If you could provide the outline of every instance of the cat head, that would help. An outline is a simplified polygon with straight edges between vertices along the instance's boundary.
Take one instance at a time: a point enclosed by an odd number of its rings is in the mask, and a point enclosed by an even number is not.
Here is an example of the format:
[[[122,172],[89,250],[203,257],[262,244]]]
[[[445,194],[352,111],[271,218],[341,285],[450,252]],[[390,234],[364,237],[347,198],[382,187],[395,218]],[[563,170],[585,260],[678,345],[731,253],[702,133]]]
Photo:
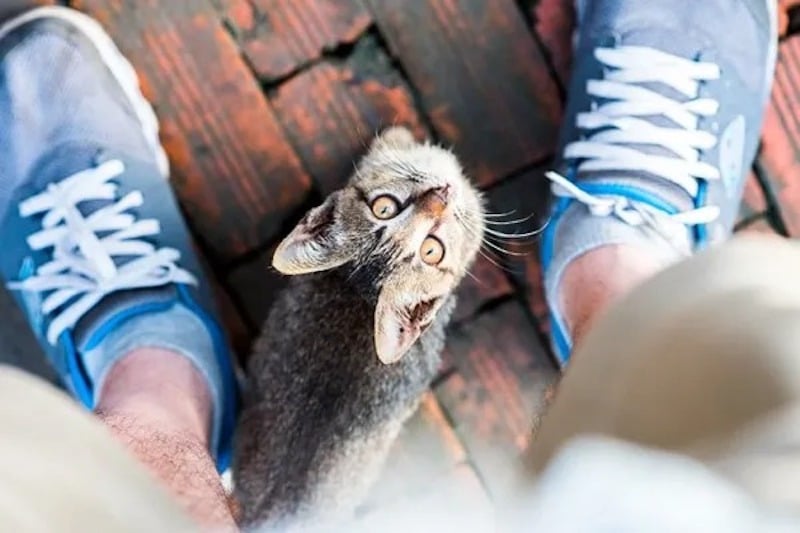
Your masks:
[[[296,275],[323,271],[345,266],[356,282],[372,284],[377,294],[374,324],[375,349],[380,360],[388,364],[399,360],[432,321],[444,302],[465,275],[480,247],[484,230],[483,203],[480,194],[466,178],[457,160],[449,151],[427,143],[417,143],[407,128],[393,127],[377,137],[346,186],[328,196],[322,205],[309,211],[292,232],[280,243],[273,257],[273,266],[283,274]]]

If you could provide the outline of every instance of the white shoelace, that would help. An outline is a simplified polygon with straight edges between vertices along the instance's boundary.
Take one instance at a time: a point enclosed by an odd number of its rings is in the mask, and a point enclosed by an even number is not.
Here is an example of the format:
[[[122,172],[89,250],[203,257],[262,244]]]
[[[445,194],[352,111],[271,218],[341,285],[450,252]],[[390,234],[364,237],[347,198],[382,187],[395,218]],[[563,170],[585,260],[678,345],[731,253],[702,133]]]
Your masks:
[[[62,332],[72,327],[105,296],[120,290],[162,286],[169,283],[197,284],[196,277],[176,265],[181,253],[173,248],[157,248],[141,238],[158,235],[161,227],[156,219],[137,220],[128,210],[142,205],[144,196],[137,190],[84,216],[76,206],[88,201],[114,201],[118,186],[111,181],[124,172],[124,164],[117,159],[93,168],[79,172],[57,183],[50,184],[46,190],[23,201],[18,208],[22,217],[42,216],[42,230],[30,235],[27,241],[33,251],[53,247],[52,260],[40,266],[33,277],[8,284],[11,289],[42,293],[51,292],[42,301],[42,313],[49,314],[64,306],[52,319],[47,330],[47,341],[54,345]],[[118,267],[113,258],[126,256],[128,261]]]
[[[564,154],[565,159],[580,159],[577,171],[622,171],[645,172],[672,182],[693,197],[699,192],[697,179],[716,180],[720,178],[719,169],[699,160],[701,151],[714,147],[718,141],[714,134],[697,130],[698,119],[715,115],[720,107],[714,99],[697,98],[701,82],[718,79],[721,71],[716,64],[696,62],[646,47],[625,46],[616,48],[597,48],[594,56],[608,68],[602,80],[589,80],[586,91],[592,96],[608,100],[591,111],[577,114],[577,126],[583,130],[600,130],[585,139],[567,144]],[[593,214],[599,216],[615,215],[630,225],[646,224],[663,233],[663,223],[666,219],[686,225],[706,224],[719,216],[718,207],[707,206],[671,215],[645,205],[637,205],[622,197],[600,197],[589,194],[560,174],[551,172],[546,175],[552,182],[553,195],[572,198],[588,206]],[[665,84],[689,99],[684,102],[673,99],[637,84],[652,82]],[[632,147],[638,144],[654,145],[670,150],[677,157],[649,154]],[[665,116],[679,127],[660,127],[642,117]]]

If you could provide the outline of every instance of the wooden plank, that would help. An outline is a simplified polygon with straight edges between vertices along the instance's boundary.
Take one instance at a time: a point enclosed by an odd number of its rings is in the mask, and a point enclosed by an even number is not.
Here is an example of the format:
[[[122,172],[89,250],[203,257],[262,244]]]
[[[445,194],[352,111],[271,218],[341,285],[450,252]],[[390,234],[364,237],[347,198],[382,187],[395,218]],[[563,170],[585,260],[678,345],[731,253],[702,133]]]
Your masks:
[[[562,88],[568,87],[570,76],[572,57],[572,40],[575,24],[575,15],[574,0],[533,0],[528,7],[535,31],[541,42],[547,51],[549,61],[556,73]]]
[[[271,262],[277,244],[263,253],[232,271],[227,277],[227,284],[231,289],[232,294],[243,310],[246,320],[258,330],[266,319],[273,303],[278,294],[286,285],[288,278],[272,269]]]
[[[779,33],[782,37],[786,35],[790,28],[790,10],[800,8],[800,0],[779,0]]]
[[[162,139],[173,163],[172,182],[193,228],[211,251],[213,261],[226,261],[275,237],[281,221],[303,201],[310,187],[310,179],[283,135],[274,116],[230,36],[226,32],[207,0],[185,0],[167,3],[154,0],[75,0],[75,5],[100,20],[110,32],[138,70],[147,96],[153,101],[162,123]]]
[[[3,0],[0,6],[0,21],[24,11],[35,7],[42,6],[53,5],[58,2],[54,0]]]
[[[763,189],[754,172],[751,171],[746,179],[742,200],[737,219],[737,224],[763,214],[767,211],[768,207],[766,198]]]
[[[540,344],[539,338],[521,306],[515,302],[510,302],[478,318],[451,334],[449,347],[457,369],[455,373],[438,385],[435,392],[465,446],[472,463],[492,494],[497,494],[520,466],[519,454],[527,444],[537,418],[541,413],[548,389],[557,376],[553,363]]]
[[[323,62],[299,74],[280,86],[271,97],[272,104],[281,122],[307,168],[315,179],[324,195],[343,186],[352,173],[354,162],[361,156],[376,133],[385,127],[397,124],[409,126],[421,140],[427,135],[414,106],[413,97],[402,78],[392,66],[389,59],[373,38],[362,39],[345,62]]]
[[[544,173],[549,167],[543,166],[525,173],[511,180],[507,180],[489,191],[488,196],[490,210],[496,213],[508,213],[507,220],[522,220],[519,224],[498,226],[503,232],[523,234],[543,229],[549,215],[549,181],[544,177]],[[542,337],[549,335],[549,319],[542,281],[539,259],[540,235],[533,237],[497,243],[510,250],[512,254],[503,254],[494,249],[496,259],[507,268],[508,273],[516,285],[520,288],[529,311]]]
[[[458,301],[452,320],[454,322],[460,322],[468,319],[473,316],[487,303],[511,295],[514,290],[500,263],[493,263],[488,255],[479,255],[475,263],[470,270],[470,274],[462,282],[457,292]]]
[[[222,284],[216,282],[214,285],[214,292],[218,310],[225,329],[232,346],[237,356],[237,360],[242,368],[244,368],[246,360],[250,357],[251,347],[255,332],[245,320],[242,314],[234,304],[228,291]]]
[[[553,150],[561,109],[556,85],[550,74],[540,50],[513,0],[474,1],[470,0],[367,0],[369,7],[394,56],[398,58],[421,97],[421,101],[440,139],[452,145],[470,172],[482,185],[487,185],[510,173],[547,157]]]
[[[228,0],[227,17],[242,42],[242,50],[255,71],[262,80],[270,81],[286,76],[321,56],[325,52],[353,42],[368,29],[372,22],[370,17],[360,0]]]
[[[768,185],[777,202],[783,221],[791,236],[800,236],[800,182],[797,178],[800,174],[800,116],[797,112],[800,107],[800,37],[792,37],[783,42],[780,47],[780,52],[770,106],[767,113],[762,136],[762,147],[759,159],[768,180]]]

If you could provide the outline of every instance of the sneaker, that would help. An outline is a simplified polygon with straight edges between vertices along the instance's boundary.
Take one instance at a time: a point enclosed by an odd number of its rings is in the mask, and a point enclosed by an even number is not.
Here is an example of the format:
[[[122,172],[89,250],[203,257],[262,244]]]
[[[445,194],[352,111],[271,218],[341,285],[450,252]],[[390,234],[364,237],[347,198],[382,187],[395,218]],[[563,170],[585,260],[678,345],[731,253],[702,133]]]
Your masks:
[[[766,104],[769,97],[777,52],[777,0],[577,0],[578,28],[575,59],[559,149],[560,159],[554,172],[548,173],[553,197],[551,220],[542,238],[541,256],[551,317],[553,349],[560,363],[566,364],[573,345],[558,306],[558,286],[564,269],[573,259],[596,247],[608,244],[640,243],[679,257],[727,239],[732,232],[748,169],[756,153]]]
[[[189,357],[207,381],[214,404],[212,450],[221,471],[227,467],[237,407],[237,388],[226,340],[213,313],[214,306],[209,283],[201,278],[201,268],[169,184],[167,158],[159,142],[157,117],[142,95],[133,69],[96,21],[68,8],[48,7],[32,10],[0,25],[0,240],[4,243],[0,271],[15,295],[40,343],[69,391],[90,410],[94,408],[103,378],[116,360],[135,347],[146,345],[172,349]]]

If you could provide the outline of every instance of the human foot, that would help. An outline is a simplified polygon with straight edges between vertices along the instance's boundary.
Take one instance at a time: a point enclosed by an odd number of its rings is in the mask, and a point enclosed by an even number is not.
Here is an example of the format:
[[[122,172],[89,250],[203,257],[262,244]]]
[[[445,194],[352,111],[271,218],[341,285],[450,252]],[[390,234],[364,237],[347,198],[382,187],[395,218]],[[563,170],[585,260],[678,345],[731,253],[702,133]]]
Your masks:
[[[639,249],[646,260],[655,260],[662,267],[694,251],[726,239],[732,230],[749,164],[756,153],[765,105],[770,91],[777,47],[776,0],[577,0],[579,40],[563,128],[558,171],[549,173],[554,201],[551,222],[544,233],[541,252],[555,353],[562,364],[568,361],[573,339],[563,310],[563,277],[576,258],[599,251],[610,244]],[[610,278],[619,272],[602,272]]]
[[[106,376],[123,357],[141,348],[163,349],[186,357],[204,378],[212,405],[211,449],[220,470],[227,466],[236,409],[236,384],[224,337],[213,315],[213,301],[191,245],[191,240],[168,183],[167,159],[159,142],[156,117],[139,90],[135,72],[99,25],[91,19],[70,9],[49,7],[30,11],[0,26],[0,222],[0,238],[4,244],[0,271],[28,316],[31,327],[68,388],[87,408],[95,408]]]

